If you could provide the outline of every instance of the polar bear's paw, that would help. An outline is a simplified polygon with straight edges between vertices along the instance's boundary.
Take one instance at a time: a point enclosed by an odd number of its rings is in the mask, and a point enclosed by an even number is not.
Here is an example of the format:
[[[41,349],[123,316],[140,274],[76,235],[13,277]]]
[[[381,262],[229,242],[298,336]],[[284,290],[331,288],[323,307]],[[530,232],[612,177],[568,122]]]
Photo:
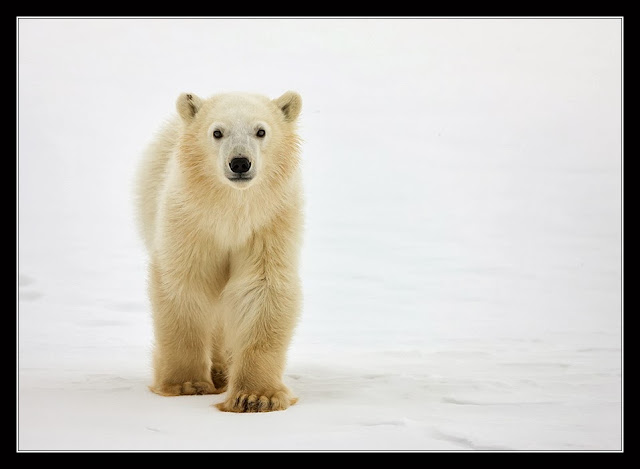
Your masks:
[[[213,368],[212,366],[211,373],[211,377],[213,382],[216,389],[216,393],[221,393],[226,391],[228,382],[227,373],[225,369],[219,368]]]
[[[219,410],[229,412],[244,413],[263,412],[267,412],[284,410],[297,402],[298,398],[290,396],[286,391],[279,391],[272,393],[253,393],[244,391],[240,391],[230,395],[225,401],[215,405]]]
[[[215,394],[223,392],[222,390],[218,390],[212,383],[202,381],[196,382],[189,381],[179,384],[173,384],[156,386],[150,387],[151,391],[157,394],[165,396],[194,395]]]

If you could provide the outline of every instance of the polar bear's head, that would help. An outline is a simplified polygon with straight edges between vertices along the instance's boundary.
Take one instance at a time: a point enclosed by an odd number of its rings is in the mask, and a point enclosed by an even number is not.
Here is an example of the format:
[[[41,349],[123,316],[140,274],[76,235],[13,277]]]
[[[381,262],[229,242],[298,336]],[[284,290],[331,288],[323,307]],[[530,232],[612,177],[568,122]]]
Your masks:
[[[202,99],[191,93],[181,93],[175,105],[185,126],[180,147],[191,170],[200,177],[211,178],[235,189],[242,190],[265,182],[281,180],[291,174],[297,165],[298,138],[296,134],[296,122],[301,109],[301,97],[297,92],[289,91],[273,100],[261,95],[242,93],[219,94],[207,99]]]

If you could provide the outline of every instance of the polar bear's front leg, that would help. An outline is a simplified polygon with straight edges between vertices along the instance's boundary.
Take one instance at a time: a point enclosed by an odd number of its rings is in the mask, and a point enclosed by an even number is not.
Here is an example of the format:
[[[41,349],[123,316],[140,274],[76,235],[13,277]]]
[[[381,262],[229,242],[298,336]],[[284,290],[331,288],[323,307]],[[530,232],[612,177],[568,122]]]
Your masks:
[[[150,294],[152,304],[155,339],[154,362],[154,382],[150,389],[160,395],[169,396],[219,393],[224,390],[217,390],[212,380],[211,369],[211,326],[199,300],[200,295],[176,289],[169,290],[157,266],[151,265]]]
[[[229,373],[229,391],[225,401],[217,405],[220,410],[232,412],[265,412],[283,410],[298,401],[282,381],[286,360],[286,354],[296,324],[301,302],[300,284],[294,267],[296,256],[286,257],[286,249],[268,244],[243,259],[236,261],[232,277],[225,290],[226,304],[225,312],[228,316],[228,322],[232,327],[227,331],[232,357]]]

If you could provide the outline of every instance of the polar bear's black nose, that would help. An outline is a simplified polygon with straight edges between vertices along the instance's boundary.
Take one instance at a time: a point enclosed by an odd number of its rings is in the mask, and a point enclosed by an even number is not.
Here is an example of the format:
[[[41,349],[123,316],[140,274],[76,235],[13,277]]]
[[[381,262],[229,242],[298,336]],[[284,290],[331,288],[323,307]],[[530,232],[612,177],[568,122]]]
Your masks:
[[[244,173],[248,172],[251,166],[251,162],[247,158],[243,157],[236,157],[231,160],[229,164],[230,169],[235,173]]]

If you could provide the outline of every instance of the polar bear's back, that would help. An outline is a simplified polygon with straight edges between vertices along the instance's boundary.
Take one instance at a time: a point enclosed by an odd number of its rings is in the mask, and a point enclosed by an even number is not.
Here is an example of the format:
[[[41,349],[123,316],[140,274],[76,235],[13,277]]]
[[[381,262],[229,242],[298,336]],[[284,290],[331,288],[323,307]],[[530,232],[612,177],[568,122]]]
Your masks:
[[[176,117],[164,124],[144,152],[137,174],[136,187],[136,204],[139,230],[148,249],[150,248],[154,234],[158,207],[159,196],[166,179],[169,160],[174,153],[179,135],[180,121]]]

